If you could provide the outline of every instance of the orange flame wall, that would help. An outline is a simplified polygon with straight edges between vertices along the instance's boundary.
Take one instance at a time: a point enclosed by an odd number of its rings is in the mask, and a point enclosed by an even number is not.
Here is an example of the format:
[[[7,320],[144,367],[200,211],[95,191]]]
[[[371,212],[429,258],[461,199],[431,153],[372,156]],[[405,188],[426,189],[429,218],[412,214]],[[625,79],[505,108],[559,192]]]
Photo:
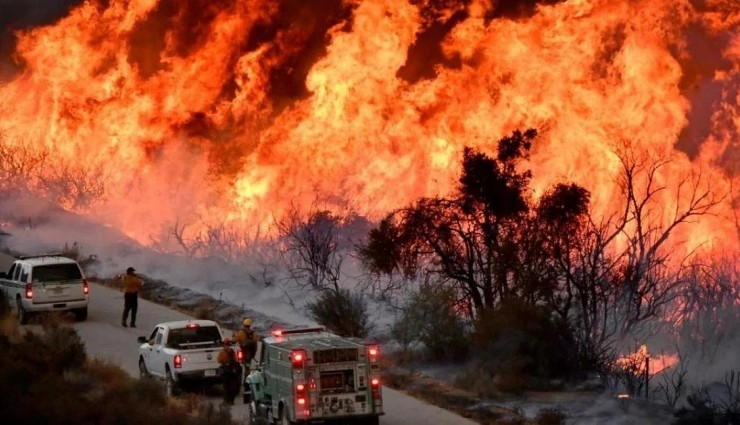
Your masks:
[[[233,0],[227,1],[111,0],[83,3],[51,25],[19,32],[15,57],[23,70],[0,84],[0,124],[5,143],[30,143],[50,149],[56,157],[102,167],[107,196],[87,212],[144,241],[176,220],[264,224],[292,203],[312,202],[317,196],[336,208],[351,207],[375,217],[424,195],[443,194],[454,187],[463,146],[490,150],[494,141],[516,129],[536,127],[541,135],[530,162],[537,191],[566,178],[591,189],[594,203],[604,210],[613,201],[618,164],[613,149],[625,143],[642,150],[678,155],[660,178],[669,185],[678,185],[678,176],[702,169],[718,194],[727,192],[738,165],[740,73],[739,5],[733,0],[585,0],[522,2],[402,0]],[[733,211],[727,202],[714,217],[705,217],[689,239],[731,233]]]

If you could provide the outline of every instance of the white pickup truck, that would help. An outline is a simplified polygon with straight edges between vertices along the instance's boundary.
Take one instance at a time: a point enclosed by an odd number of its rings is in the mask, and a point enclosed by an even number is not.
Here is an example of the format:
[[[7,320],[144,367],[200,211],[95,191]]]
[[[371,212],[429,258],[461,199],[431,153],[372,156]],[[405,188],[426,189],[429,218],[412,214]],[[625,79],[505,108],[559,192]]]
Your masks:
[[[77,320],[86,320],[88,313],[89,295],[89,285],[79,265],[75,260],[56,254],[42,255],[21,257],[15,261],[7,272],[0,272],[0,287],[4,295],[16,309],[20,324],[26,324],[31,315],[42,312],[59,311],[73,311]]]
[[[140,336],[137,341],[140,345],[138,362],[141,377],[153,376],[165,380],[166,384],[166,391],[168,396],[176,395],[183,384],[211,384],[220,383],[219,366],[217,359],[225,335],[220,327],[216,322],[209,320],[186,320],[169,322],[157,324],[149,337]]]

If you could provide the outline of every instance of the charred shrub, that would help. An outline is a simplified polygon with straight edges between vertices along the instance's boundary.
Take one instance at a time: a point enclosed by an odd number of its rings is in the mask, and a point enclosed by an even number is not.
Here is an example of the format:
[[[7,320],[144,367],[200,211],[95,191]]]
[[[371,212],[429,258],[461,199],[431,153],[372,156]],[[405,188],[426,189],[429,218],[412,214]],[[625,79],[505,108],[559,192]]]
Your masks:
[[[204,298],[198,302],[194,314],[196,318],[203,320],[216,320],[216,315],[215,313],[216,307],[214,302],[208,299]]]
[[[503,302],[498,308],[482,311],[476,324],[473,340],[479,362],[484,369],[503,383],[512,384],[514,389],[519,386],[526,386],[549,379],[571,377],[575,371],[573,367],[575,356],[572,334],[568,326],[554,319],[546,309],[517,300]]]
[[[430,285],[423,285],[419,291],[413,294],[404,307],[399,319],[394,323],[391,332],[405,346],[410,346],[410,337],[415,335],[417,340],[423,345],[430,357],[434,360],[459,360],[465,358],[468,354],[470,340],[466,325],[458,312],[457,299],[453,288]]]
[[[566,415],[562,411],[558,409],[550,408],[546,408],[539,411],[536,418],[536,425],[561,425],[565,424]]]
[[[42,332],[14,333],[10,336],[0,333],[0,424],[92,424],[111,425],[115,424],[148,425],[153,423],[191,425],[212,424],[231,425],[229,410],[217,410],[208,403],[199,403],[190,407],[178,405],[178,400],[167,399],[161,385],[154,380],[143,380],[133,379],[117,366],[96,360],[86,361],[82,344],[73,329],[68,327],[46,325]]]
[[[372,330],[367,311],[367,303],[361,293],[353,293],[346,289],[322,291],[316,300],[307,304],[308,313],[316,322],[337,334],[343,336],[364,338]]]
[[[14,348],[17,353],[13,355],[22,357],[27,364],[37,373],[46,373],[57,375],[69,370],[82,367],[86,359],[84,345],[75,330],[71,327],[54,323],[45,323],[42,334],[27,332],[23,334],[22,339]]]
[[[687,397],[687,406],[676,411],[674,425],[695,425],[702,424],[725,425],[740,425],[740,372],[731,371],[726,374],[724,383],[717,382],[694,389]]]
[[[4,318],[5,317],[10,314],[11,310],[11,306],[6,296],[0,296],[0,319]]]

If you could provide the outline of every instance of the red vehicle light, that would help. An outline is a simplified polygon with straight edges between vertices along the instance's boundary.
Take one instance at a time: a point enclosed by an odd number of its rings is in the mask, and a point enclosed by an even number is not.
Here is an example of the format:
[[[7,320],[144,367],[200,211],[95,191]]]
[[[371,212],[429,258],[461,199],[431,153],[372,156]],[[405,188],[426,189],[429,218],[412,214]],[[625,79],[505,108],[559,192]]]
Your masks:
[[[374,403],[377,408],[382,405],[382,400],[380,384],[380,379],[376,377],[370,379],[372,398]]]
[[[306,402],[306,395],[305,393],[306,387],[304,383],[297,383],[295,387],[296,403],[296,404],[301,406],[305,406]]]
[[[291,355],[291,359],[292,365],[294,369],[303,368],[305,363],[306,355],[305,351],[301,350],[294,350]]]
[[[244,361],[244,354],[242,350],[240,348],[237,352],[237,361],[240,362],[240,363]]]
[[[372,362],[373,362],[377,361],[380,353],[380,350],[378,346],[368,346],[367,348],[367,352],[368,356]]]
[[[197,328],[200,326],[196,323],[188,323],[186,326],[186,328],[191,329]]]
[[[178,354],[179,355],[175,355],[174,360],[174,368],[178,369],[182,367],[182,356]]]
[[[88,283],[86,279],[83,279],[82,283],[83,285],[83,293],[84,295],[88,295],[89,293],[89,287]]]
[[[273,336],[277,337],[281,337],[282,335],[282,330],[273,330],[272,333]]]
[[[32,285],[31,283],[27,283],[25,286],[25,298],[29,299],[33,298],[33,290]]]

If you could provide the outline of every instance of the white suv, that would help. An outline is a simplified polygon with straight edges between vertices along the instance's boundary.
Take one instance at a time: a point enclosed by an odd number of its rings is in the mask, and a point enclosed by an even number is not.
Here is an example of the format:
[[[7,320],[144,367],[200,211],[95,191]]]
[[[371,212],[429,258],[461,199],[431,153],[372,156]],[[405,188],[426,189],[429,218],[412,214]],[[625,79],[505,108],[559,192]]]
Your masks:
[[[21,324],[27,324],[30,314],[53,311],[72,311],[78,320],[82,321],[87,319],[89,299],[89,286],[82,270],[75,260],[59,255],[58,254],[21,257],[15,261],[7,273],[0,272],[0,287],[10,303],[16,307],[19,320]]]

